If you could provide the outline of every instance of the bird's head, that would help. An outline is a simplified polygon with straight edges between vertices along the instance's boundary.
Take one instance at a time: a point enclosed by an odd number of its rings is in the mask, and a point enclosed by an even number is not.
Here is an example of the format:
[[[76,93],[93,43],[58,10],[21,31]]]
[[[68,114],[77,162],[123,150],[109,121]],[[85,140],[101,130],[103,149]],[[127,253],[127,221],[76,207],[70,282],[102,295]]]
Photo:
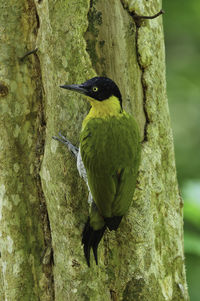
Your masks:
[[[122,99],[120,91],[118,87],[115,83],[115,82],[108,78],[104,77],[95,77],[79,85],[75,84],[69,85],[65,85],[59,86],[62,88],[74,91],[83,94],[91,99],[94,99],[100,102],[101,102],[108,99],[113,96],[115,96],[118,100],[120,103],[121,108],[122,106]]]

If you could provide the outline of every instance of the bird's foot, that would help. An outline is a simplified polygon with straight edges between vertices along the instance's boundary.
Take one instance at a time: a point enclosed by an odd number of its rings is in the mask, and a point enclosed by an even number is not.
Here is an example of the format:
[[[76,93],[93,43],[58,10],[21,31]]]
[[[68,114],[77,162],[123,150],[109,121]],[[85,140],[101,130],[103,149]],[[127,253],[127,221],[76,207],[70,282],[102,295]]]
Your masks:
[[[53,139],[63,143],[68,147],[69,151],[73,153],[75,157],[77,157],[79,149],[75,146],[64,136],[59,132],[59,134],[58,132],[59,137],[55,136],[52,137]]]

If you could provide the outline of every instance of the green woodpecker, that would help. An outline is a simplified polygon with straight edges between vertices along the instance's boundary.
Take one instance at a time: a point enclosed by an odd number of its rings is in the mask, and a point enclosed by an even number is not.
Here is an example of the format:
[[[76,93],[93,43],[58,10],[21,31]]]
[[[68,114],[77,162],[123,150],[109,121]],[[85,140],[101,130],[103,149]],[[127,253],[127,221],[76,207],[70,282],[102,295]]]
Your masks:
[[[90,251],[92,247],[96,263],[98,265],[97,252],[98,245],[106,229],[113,230],[117,230],[122,218],[127,212],[133,198],[137,177],[140,160],[140,154],[141,148],[139,130],[135,119],[124,111],[122,107],[122,99],[120,91],[118,87],[111,79],[104,77],[95,77],[79,85],[63,85],[62,88],[74,91],[85,95],[91,106],[90,110],[83,122],[80,137],[80,145],[79,150],[70,143],[65,137],[60,134],[60,138],[55,137],[53,138],[65,143],[68,147],[77,157],[77,167],[81,176],[84,178],[88,186],[89,193],[90,213],[82,234],[82,242],[84,246],[84,252],[88,266],[90,266]]]

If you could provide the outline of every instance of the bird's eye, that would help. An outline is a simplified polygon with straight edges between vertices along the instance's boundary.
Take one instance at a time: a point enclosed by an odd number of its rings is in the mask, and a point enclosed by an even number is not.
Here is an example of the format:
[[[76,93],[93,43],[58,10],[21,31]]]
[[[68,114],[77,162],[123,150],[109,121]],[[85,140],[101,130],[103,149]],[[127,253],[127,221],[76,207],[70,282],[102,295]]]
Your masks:
[[[97,92],[98,91],[98,87],[95,86],[91,89],[95,92]]]

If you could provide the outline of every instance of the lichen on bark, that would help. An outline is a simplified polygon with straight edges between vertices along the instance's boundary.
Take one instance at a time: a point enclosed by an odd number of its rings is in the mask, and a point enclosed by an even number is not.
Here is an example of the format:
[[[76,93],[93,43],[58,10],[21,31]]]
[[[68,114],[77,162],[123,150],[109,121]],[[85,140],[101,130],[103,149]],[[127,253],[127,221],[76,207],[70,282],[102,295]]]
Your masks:
[[[50,233],[45,219],[47,215],[41,189],[39,173],[43,153],[45,122],[43,107],[42,82],[40,71],[39,61],[36,54],[22,59],[24,53],[34,48],[38,29],[38,22],[34,1],[23,1],[12,3],[8,2],[1,2],[1,14],[0,18],[1,30],[1,69],[0,73],[1,85],[0,109],[1,134],[1,171],[0,175],[1,199],[1,216],[0,227],[2,280],[3,286],[1,300],[44,300],[51,300],[53,295],[51,263],[42,264],[42,257],[47,244],[47,233]]]

